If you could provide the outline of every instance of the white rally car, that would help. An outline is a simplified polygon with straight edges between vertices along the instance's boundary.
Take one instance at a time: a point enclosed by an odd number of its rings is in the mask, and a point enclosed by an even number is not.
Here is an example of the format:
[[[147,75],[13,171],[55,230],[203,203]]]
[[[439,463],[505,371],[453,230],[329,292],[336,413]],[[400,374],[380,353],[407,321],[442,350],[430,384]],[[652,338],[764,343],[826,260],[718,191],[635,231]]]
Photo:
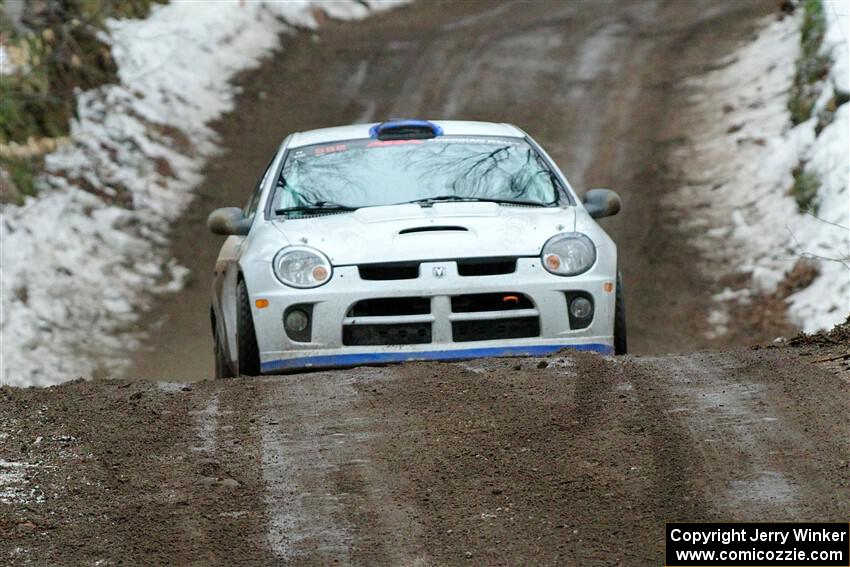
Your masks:
[[[618,213],[621,201],[614,192],[602,189],[588,191],[582,203],[550,156],[523,131],[508,124],[456,121],[395,120],[377,124],[344,126],[291,134],[285,139],[244,208],[222,208],[212,212],[207,223],[213,232],[227,236],[216,262],[211,311],[218,377],[419,360],[446,360],[493,356],[541,355],[567,347],[609,354],[626,352],[625,314],[615,244],[593,219]]]

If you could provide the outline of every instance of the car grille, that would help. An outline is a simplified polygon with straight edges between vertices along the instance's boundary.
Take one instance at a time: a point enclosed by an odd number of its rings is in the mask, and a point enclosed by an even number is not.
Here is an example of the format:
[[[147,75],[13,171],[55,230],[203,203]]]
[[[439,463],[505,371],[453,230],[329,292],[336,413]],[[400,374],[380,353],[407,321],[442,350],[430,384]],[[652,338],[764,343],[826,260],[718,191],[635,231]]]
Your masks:
[[[359,265],[358,269],[361,279],[375,281],[399,280],[414,279],[419,277],[420,262],[414,262],[412,263],[399,263],[377,264]]]
[[[534,304],[528,296],[518,292],[506,291],[504,292],[455,295],[450,298],[452,315],[451,331],[453,342],[464,342],[524,338],[540,336],[540,320]]]
[[[517,258],[513,257],[497,257],[493,258],[487,258],[465,259],[457,261],[458,274],[465,277],[472,276],[484,276],[508,274],[516,271]]]
[[[457,313],[465,313],[495,311],[505,311],[521,309],[533,309],[533,303],[526,295],[516,292],[500,292],[498,293],[467,294],[452,297],[451,302],[452,312]]]
[[[471,320],[472,321],[456,321],[452,323],[452,334],[454,342],[463,342],[523,338],[539,336],[540,332],[539,317],[521,317],[519,318]]]
[[[426,297],[369,298],[356,302],[348,309],[343,325],[343,344],[347,346],[381,346],[427,344],[432,342],[435,325],[441,328],[438,341],[468,342],[535,337],[540,335],[540,316],[528,295],[512,291],[492,293],[463,294],[440,298]],[[449,314],[432,309],[434,299],[442,301],[448,300],[451,308]]]
[[[348,310],[347,317],[403,316],[404,315],[421,315],[431,313],[430,298],[424,297],[399,297],[397,298],[378,298],[362,300],[356,303]]]
[[[463,277],[474,277],[510,274],[516,272],[517,257],[484,257],[480,258],[468,258],[453,260],[445,260],[445,262],[456,262],[458,276]],[[396,263],[372,264],[362,264],[357,266],[361,279],[372,281],[402,280],[417,279],[420,275],[420,268],[421,262],[398,262]]]
[[[427,344],[431,342],[431,323],[414,323],[412,324],[381,324],[347,325],[343,327],[343,344],[347,346],[368,345],[374,346],[379,345],[400,345]]]

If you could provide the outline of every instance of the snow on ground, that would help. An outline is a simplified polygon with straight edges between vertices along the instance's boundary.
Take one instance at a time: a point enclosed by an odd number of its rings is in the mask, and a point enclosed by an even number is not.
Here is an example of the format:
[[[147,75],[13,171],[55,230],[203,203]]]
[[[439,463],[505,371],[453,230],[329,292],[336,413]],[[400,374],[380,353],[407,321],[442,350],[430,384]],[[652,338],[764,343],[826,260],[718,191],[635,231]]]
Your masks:
[[[817,117],[837,90],[848,93],[847,3],[827,0],[824,4],[829,28],[822,49],[831,55],[832,65],[811,119],[793,128],[787,107],[800,45],[801,8],[796,15],[779,21],[771,16],[755,41],[741,48],[717,70],[690,81],[693,89],[689,139],[677,152],[689,184],[673,194],[673,201],[695,211],[687,226],[695,244],[707,259],[706,270],[718,279],[734,271],[751,274],[756,291],[772,293],[800,258],[812,260],[820,272],[811,285],[787,297],[790,320],[808,333],[829,328],[845,320],[850,310],[850,194],[848,190],[850,139],[850,103],[839,106],[832,121],[816,136]],[[794,183],[792,171],[801,164],[820,179],[818,215],[800,213],[789,191]],[[711,334],[723,333],[724,301],[749,302],[749,290],[728,290],[714,297],[721,303],[713,314]]]
[[[34,501],[39,502],[43,501],[44,497],[36,489],[28,487],[28,482],[26,473],[26,469],[35,467],[35,465],[19,462],[11,462],[0,459],[0,503],[17,503]]]
[[[9,53],[4,45],[0,44],[0,75],[5,74],[10,74],[13,72],[14,68],[11,62]]]
[[[46,386],[75,378],[117,373],[127,366],[127,355],[141,340],[134,326],[152,293],[179,290],[187,271],[166,256],[167,228],[189,204],[206,160],[217,152],[215,134],[206,124],[232,109],[237,89],[229,82],[237,73],[257,65],[261,58],[278,47],[280,34],[296,27],[315,28],[317,6],[333,18],[351,20],[366,17],[370,12],[391,8],[408,0],[340,0],[325,3],[314,0],[293,0],[289,2],[259,2],[175,3],[154,6],[146,20],[110,20],[104,40],[110,43],[121,82],[78,94],[78,117],[71,126],[71,141],[46,157],[46,174],[40,179],[41,193],[20,206],[4,207],[0,227],[0,384]]]
[[[0,456],[0,503],[12,503],[39,502],[43,501],[43,495],[37,488],[30,486],[28,469],[37,467],[32,464],[23,462],[9,461]],[[0,455],[2,455],[6,444],[11,435],[2,429],[11,429],[15,424],[0,418]]]

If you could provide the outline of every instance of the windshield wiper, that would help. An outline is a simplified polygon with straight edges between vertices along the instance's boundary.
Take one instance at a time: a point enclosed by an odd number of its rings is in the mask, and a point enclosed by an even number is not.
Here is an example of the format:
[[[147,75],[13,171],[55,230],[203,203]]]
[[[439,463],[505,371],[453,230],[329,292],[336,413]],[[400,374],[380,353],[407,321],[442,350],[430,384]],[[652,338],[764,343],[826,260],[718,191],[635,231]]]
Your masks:
[[[354,211],[358,208],[342,205],[328,201],[320,201],[303,206],[276,209],[274,214],[282,214],[298,212],[339,212]]]
[[[545,207],[550,206],[557,203],[557,201],[550,203],[543,203],[536,201],[478,197],[464,197],[456,195],[444,195],[442,196],[429,197],[405,202],[406,203],[415,203],[424,206],[429,206],[436,202],[448,202],[452,201],[459,202],[490,202],[500,204],[509,204],[530,206]]]

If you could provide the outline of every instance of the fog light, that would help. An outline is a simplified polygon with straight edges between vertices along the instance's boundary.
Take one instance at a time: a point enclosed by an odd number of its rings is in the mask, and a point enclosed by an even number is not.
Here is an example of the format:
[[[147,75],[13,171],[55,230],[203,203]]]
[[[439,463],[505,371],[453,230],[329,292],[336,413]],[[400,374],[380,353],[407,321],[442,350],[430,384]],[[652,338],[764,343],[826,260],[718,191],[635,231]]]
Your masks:
[[[309,324],[309,318],[306,312],[299,309],[292,310],[286,315],[284,323],[287,332],[297,334],[306,330]]]
[[[587,319],[591,317],[593,313],[593,306],[590,300],[584,297],[575,297],[570,303],[569,307],[571,316],[577,319]]]

